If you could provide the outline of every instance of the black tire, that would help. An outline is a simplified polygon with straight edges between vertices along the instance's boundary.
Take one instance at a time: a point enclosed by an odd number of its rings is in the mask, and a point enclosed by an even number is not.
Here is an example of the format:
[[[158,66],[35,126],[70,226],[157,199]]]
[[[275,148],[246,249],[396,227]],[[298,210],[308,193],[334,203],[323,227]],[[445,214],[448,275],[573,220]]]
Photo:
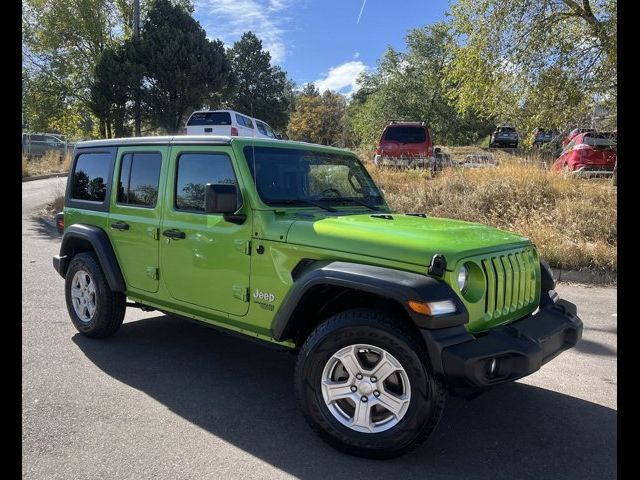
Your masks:
[[[112,335],[119,329],[123,322],[126,308],[126,296],[120,292],[114,292],[110,289],[99,263],[93,253],[85,252],[74,256],[70,264],[65,277],[65,295],[68,312],[74,325],[79,332],[89,337],[96,338],[104,338]],[[82,320],[74,308],[72,301],[72,285],[77,271],[84,271],[89,274],[90,278],[94,285],[95,291],[94,297],[95,301],[95,311],[89,320]]]
[[[435,377],[428,362],[428,357],[424,347],[400,322],[387,313],[368,309],[352,309],[334,315],[315,329],[305,342],[298,356],[295,374],[295,386],[297,399],[307,421],[315,432],[333,447],[351,455],[380,459],[392,458],[408,453],[423,443],[436,426],[444,408],[446,393],[444,386]],[[367,344],[383,349],[400,362],[408,377],[411,391],[409,405],[404,415],[396,425],[384,431],[376,433],[358,432],[344,425],[333,416],[324,400],[321,386],[323,371],[327,363],[339,349],[356,344]]]

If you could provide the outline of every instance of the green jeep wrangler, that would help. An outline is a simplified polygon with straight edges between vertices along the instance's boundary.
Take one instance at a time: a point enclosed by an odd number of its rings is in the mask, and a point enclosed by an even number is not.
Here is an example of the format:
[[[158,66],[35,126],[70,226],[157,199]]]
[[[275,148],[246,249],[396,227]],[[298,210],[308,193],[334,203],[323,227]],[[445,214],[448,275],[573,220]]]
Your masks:
[[[211,136],[174,136],[90,141],[77,143],[58,227],[65,232],[53,266],[65,280],[66,304],[74,326],[84,335],[100,338],[114,334],[122,324],[127,306],[172,313],[288,347],[298,352],[294,384],[300,406],[311,427],[333,446],[354,455],[387,459],[408,452],[426,439],[442,415],[447,391],[478,390],[530,374],[581,339],[582,325],[574,305],[557,297],[551,271],[528,238],[474,223],[430,217],[422,213],[391,212],[379,190],[355,154],[340,149],[291,141]]]

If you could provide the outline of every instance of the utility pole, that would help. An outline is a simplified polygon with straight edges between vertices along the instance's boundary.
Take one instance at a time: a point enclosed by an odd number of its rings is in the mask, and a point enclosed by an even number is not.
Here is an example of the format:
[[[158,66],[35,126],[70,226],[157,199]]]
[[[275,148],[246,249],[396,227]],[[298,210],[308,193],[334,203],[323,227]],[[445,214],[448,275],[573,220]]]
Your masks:
[[[140,31],[140,0],[133,0],[133,33],[134,43],[137,43],[139,41]],[[134,119],[135,129],[134,136],[141,136],[141,117],[139,95],[139,84],[136,88],[134,102]]]

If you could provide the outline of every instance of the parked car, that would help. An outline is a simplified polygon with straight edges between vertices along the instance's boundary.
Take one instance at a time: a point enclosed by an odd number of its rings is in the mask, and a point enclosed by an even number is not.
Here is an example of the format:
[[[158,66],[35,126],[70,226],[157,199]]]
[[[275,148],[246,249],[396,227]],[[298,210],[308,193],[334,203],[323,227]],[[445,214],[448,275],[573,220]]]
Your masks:
[[[194,111],[186,122],[186,131],[187,135],[199,135],[206,134],[247,137],[262,138],[279,138],[268,124],[263,121],[232,110],[216,110],[214,111]]]
[[[490,148],[503,147],[518,148],[519,137],[517,132],[515,128],[511,126],[499,126],[491,135],[489,145]]]
[[[580,176],[595,176],[599,177],[606,176],[612,176],[616,165],[617,155],[617,145],[616,134],[613,132],[601,132],[589,131],[582,133],[578,133],[564,149],[559,158],[554,162],[552,169],[556,171],[563,172]]]
[[[544,145],[551,142],[555,134],[552,130],[547,130],[539,128],[533,132],[532,137],[532,145],[534,149],[540,148]]]
[[[57,153],[62,157],[64,156],[73,149],[73,144],[68,143],[62,136],[56,134],[44,133],[22,133],[22,154],[29,158],[35,158],[43,156],[47,152],[53,152]]]
[[[428,128],[424,122],[392,121],[384,128],[375,151],[374,160],[375,165],[387,165],[397,167],[423,167],[428,166],[436,168],[432,137]]]
[[[564,149],[578,134],[591,132],[595,132],[596,130],[592,128],[576,128],[572,130],[571,130],[569,134],[566,135],[566,136],[561,143],[561,147]]]
[[[330,445],[350,454],[385,459],[409,452],[426,440],[442,415],[448,391],[464,388],[482,389],[528,376],[580,340],[583,327],[575,305],[559,298],[551,270],[529,238],[475,223],[391,210],[365,167],[353,152],[332,147],[266,139],[189,135],[89,141],[78,143],[68,179],[63,213],[56,220],[64,233],[53,266],[64,279],[64,293],[71,322],[82,335],[97,339],[111,336],[121,327],[127,306],[172,313],[287,348],[298,354],[294,378],[299,406],[310,425]],[[230,399],[241,391],[229,384]],[[494,390],[494,401],[504,391]],[[108,341],[100,349],[115,346]]]

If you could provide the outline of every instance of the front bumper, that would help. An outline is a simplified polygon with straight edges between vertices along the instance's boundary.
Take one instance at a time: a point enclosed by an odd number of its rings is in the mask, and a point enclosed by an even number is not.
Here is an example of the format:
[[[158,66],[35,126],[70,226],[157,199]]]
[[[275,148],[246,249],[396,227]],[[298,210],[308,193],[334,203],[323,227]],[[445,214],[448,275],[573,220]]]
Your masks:
[[[613,175],[613,167],[590,167],[581,167],[573,171],[572,174],[577,177],[589,178],[590,177],[609,177]]]
[[[535,314],[475,336],[458,327],[436,330],[422,330],[435,372],[446,378],[448,384],[455,386],[485,387],[518,379],[537,371],[540,367],[564,351],[576,345],[582,336],[583,322],[577,317],[575,305],[564,300],[558,300],[557,295],[552,291],[543,293],[543,299],[539,309]]]

